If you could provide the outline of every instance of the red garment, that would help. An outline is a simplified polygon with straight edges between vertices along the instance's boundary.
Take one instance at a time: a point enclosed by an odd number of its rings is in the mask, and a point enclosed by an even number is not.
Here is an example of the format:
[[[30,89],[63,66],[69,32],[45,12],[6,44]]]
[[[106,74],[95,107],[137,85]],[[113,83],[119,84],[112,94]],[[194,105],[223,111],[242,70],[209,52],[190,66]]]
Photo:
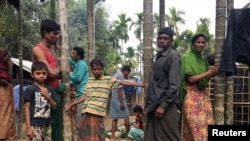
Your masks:
[[[9,70],[9,66],[7,62],[4,62],[4,56],[3,56],[7,50],[0,50],[0,79],[5,79],[3,80],[11,81],[12,80],[12,76],[8,73]]]
[[[144,130],[144,126],[143,121],[141,117],[142,116],[137,115],[139,116],[136,116],[136,118],[135,122],[138,123],[139,123],[139,128],[142,130]]]
[[[40,44],[37,45],[37,46],[44,51],[46,59],[48,63],[52,69],[58,69],[59,67],[57,56],[51,53],[48,48],[45,47]],[[59,79],[55,78],[48,77],[48,80],[47,78],[46,83],[53,87],[55,89],[57,89],[60,83]]]

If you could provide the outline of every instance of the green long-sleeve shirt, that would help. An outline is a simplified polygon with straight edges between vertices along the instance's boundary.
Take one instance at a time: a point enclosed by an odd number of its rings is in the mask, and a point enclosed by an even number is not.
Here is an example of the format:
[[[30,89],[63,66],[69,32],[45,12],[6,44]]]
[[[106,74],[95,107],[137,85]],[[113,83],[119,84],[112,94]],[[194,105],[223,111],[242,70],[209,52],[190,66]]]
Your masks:
[[[89,70],[87,65],[85,61],[83,60],[77,60],[79,61],[75,62],[73,72],[70,76],[70,82],[75,84],[77,87],[77,91],[75,97],[80,97],[84,92],[85,87],[89,78]],[[72,66],[72,61],[73,61],[70,57],[70,63]]]

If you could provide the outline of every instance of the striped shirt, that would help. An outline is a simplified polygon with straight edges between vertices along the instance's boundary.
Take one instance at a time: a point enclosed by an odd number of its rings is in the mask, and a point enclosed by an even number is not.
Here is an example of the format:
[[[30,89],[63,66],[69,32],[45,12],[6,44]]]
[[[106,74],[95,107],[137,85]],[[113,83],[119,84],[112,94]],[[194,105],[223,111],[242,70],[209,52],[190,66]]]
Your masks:
[[[86,86],[86,93],[88,97],[84,102],[83,105],[82,109],[82,113],[90,113],[96,115],[102,116],[106,116],[106,115],[108,100],[110,96],[111,89],[114,89],[119,87],[120,81],[115,79],[114,77],[108,76],[103,76],[97,79],[94,77],[90,77]]]

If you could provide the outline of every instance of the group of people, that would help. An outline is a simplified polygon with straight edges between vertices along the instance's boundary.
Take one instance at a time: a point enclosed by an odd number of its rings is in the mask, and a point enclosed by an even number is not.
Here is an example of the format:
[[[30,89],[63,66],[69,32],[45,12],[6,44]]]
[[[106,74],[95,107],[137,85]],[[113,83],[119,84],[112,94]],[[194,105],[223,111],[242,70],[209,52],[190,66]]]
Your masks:
[[[79,47],[74,47],[69,58],[69,63],[73,69],[70,75],[70,94],[72,102],[65,112],[62,108],[62,95],[65,89],[65,85],[60,82],[60,70],[58,58],[54,49],[57,48],[57,44],[60,32],[60,26],[52,20],[47,19],[42,22],[40,28],[42,39],[32,50],[32,60],[31,75],[35,82],[26,88],[24,94],[26,133],[30,140],[46,140],[63,141],[63,135],[62,131],[63,127],[63,112],[72,117],[72,126],[76,127],[77,140],[84,141],[105,141],[105,136],[104,117],[107,113],[107,109],[110,108],[110,118],[112,121],[111,138],[115,141],[115,133],[118,120],[124,117],[124,123],[126,130],[127,140],[146,141],[161,141],[165,140],[174,141],[207,141],[207,128],[209,124],[213,124],[212,108],[207,86],[209,79],[219,73],[218,66],[209,66],[207,61],[202,52],[206,44],[207,39],[205,35],[201,33],[195,34],[192,38],[191,43],[192,47],[190,52],[182,56],[170,47],[174,39],[174,33],[170,28],[164,27],[159,30],[157,37],[157,44],[159,48],[154,61],[151,78],[146,93],[145,105],[143,109],[138,105],[134,107],[133,111],[136,117],[136,121],[134,126],[130,128],[129,114],[124,94],[123,85],[143,87],[143,83],[130,82],[126,80],[131,71],[130,66],[125,66],[113,76],[103,76],[104,64],[100,59],[94,58],[90,63],[90,71],[84,60],[84,50]],[[13,93],[12,77],[10,71],[12,66],[10,52],[6,50],[0,50],[0,100],[1,106],[0,117],[0,140],[6,140],[15,135],[15,113]],[[178,110],[181,108],[182,114],[182,123],[181,132],[178,124],[180,117]],[[143,115],[145,118],[145,127],[142,119]],[[107,105],[110,99],[110,107]]]
[[[25,86],[24,95],[25,116],[26,130],[26,134],[30,140],[56,140],[63,141],[63,136],[62,130],[63,128],[63,123],[62,95],[65,89],[65,85],[60,82],[60,70],[58,58],[55,50],[59,38],[60,28],[59,24],[52,20],[43,20],[40,27],[42,39],[32,50],[31,57],[32,57],[31,76],[34,80],[33,85]],[[84,50],[79,47],[73,47],[69,61],[69,63],[73,69],[69,77],[70,79],[70,95],[73,103],[66,112],[72,117],[72,126],[76,127],[77,131],[77,140],[85,140],[89,137],[99,140],[105,136],[104,124],[99,122],[106,113],[110,90],[120,87],[120,84],[136,86],[143,86],[143,84],[134,82],[122,81],[103,75],[104,65],[100,59],[93,59],[90,65],[93,77],[90,77],[88,67],[84,60]],[[9,51],[5,50],[1,50],[1,80],[1,89],[7,89],[3,92],[5,95],[1,97],[1,102],[6,103],[1,108],[9,110],[6,115],[5,110],[1,111],[1,117],[7,117],[2,119],[3,126],[0,138],[2,140],[8,140],[15,135],[16,130],[15,119],[15,109],[14,104],[12,78],[9,72],[12,68],[11,55]],[[88,124],[92,125],[89,129],[90,131],[98,126],[100,133],[86,136],[88,133],[85,127],[88,127]],[[82,104],[78,104],[72,105],[76,102],[87,96],[87,95],[90,99]],[[87,120],[93,120],[97,122],[90,122]],[[103,87],[99,84],[103,82]],[[90,83],[94,81],[94,85]],[[82,113],[85,113],[83,117]]]
[[[149,84],[145,102],[146,119],[145,136],[144,141],[161,141],[165,140],[174,141],[208,141],[208,126],[213,124],[212,108],[210,98],[208,91],[208,83],[209,79],[219,73],[219,70],[217,66],[213,66],[209,67],[207,59],[202,53],[202,52],[206,45],[207,39],[205,35],[206,34],[198,33],[193,36],[191,40],[191,51],[188,53],[181,56],[171,48],[171,44],[173,41],[173,32],[169,27],[164,27],[159,30],[157,38],[157,43],[160,50],[157,54],[153,66],[152,77]],[[182,113],[181,117],[181,131],[178,126],[179,121],[178,109],[181,109]]]

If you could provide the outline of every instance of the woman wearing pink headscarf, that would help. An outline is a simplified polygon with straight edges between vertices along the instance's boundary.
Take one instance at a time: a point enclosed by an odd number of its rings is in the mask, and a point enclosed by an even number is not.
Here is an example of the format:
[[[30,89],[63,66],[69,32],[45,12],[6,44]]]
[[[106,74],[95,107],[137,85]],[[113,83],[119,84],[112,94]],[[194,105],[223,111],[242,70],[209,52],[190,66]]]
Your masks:
[[[0,50],[0,110],[0,140],[7,140],[15,135],[16,131],[15,121],[15,117],[14,98],[13,91],[12,76],[10,73],[12,66],[11,55],[9,51],[5,50]]]

